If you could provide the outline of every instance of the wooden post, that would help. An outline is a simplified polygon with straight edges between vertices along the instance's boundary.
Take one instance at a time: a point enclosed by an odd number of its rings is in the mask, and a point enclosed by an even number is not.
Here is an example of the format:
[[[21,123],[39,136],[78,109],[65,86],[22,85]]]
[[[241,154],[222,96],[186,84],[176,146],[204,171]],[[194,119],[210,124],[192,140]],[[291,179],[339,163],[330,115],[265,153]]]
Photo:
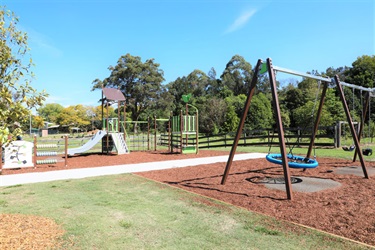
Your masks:
[[[168,124],[168,152],[170,152],[171,148],[171,117],[169,117]]]
[[[342,102],[347,119],[351,132],[356,148],[357,153],[361,163],[361,165],[365,178],[369,179],[369,175],[368,175],[363,156],[360,146],[356,131],[355,130],[354,125],[352,121],[349,109],[347,105],[343,91],[340,82],[339,78],[336,74],[334,78],[337,87],[339,91],[340,98]]]
[[[150,150],[150,117],[148,117],[147,120],[148,121],[147,124],[147,149]]]
[[[180,152],[182,155],[183,149],[183,131],[184,127],[183,124],[184,126],[183,121],[183,114],[181,109],[180,114]]]
[[[341,124],[342,126],[342,122],[340,120],[338,123],[338,141],[337,139],[338,143],[338,147],[341,147],[342,142],[341,141],[342,128]]]
[[[326,93],[328,87],[328,83],[326,82],[324,82],[324,86],[322,92],[321,99],[320,97],[320,102],[317,114],[314,126],[310,140],[310,142],[306,158],[310,158],[312,150],[316,136],[320,120],[323,107],[325,99]]]
[[[173,153],[173,134],[174,130],[173,132],[174,127],[173,122],[173,113],[171,110],[170,115],[170,124],[169,122],[170,126],[170,152]]]
[[[119,128],[121,128],[120,121],[120,101],[117,101],[117,103],[118,109],[117,107],[118,111],[117,109],[118,113],[117,111],[118,115],[117,127],[117,131],[115,132],[119,133],[121,129]]]
[[[104,112],[104,100],[103,85],[102,86],[101,101],[101,116],[102,126],[102,130],[106,129],[105,128]],[[103,139],[102,141],[101,150],[102,154],[104,153],[103,148],[104,148]]]
[[[69,166],[68,165],[68,160],[67,162],[68,154],[68,136],[65,135],[65,147],[64,151],[65,157],[65,167]]]
[[[187,131],[185,132],[189,132],[190,131],[189,127],[190,125],[189,120],[188,105],[186,102],[186,124],[184,121],[184,129]],[[188,146],[188,141],[189,135],[190,134],[186,133],[185,137],[186,139],[185,145]],[[185,122],[185,119],[184,120]]]
[[[156,140],[157,134],[157,129],[156,116],[154,116],[154,151],[158,150],[157,149],[157,138]]]
[[[199,130],[198,115],[198,108],[196,111],[196,117],[195,121],[196,125],[195,123],[196,129],[196,154],[200,153],[199,152]]]
[[[35,134],[34,136],[34,145],[33,150],[34,156],[33,160],[34,168],[38,167],[37,166],[36,162],[37,152],[37,139]]]
[[[124,140],[126,143],[126,101],[124,101],[124,120],[123,118],[124,122],[124,129],[123,134],[124,132],[123,137],[124,135]]]
[[[263,61],[259,59],[255,68],[250,86],[250,87],[241,118],[233,144],[229,155],[225,170],[222,178],[221,183],[223,185],[225,184],[231,168],[233,160],[238,144],[244,125],[253,95],[255,91],[256,84],[258,79],[258,75],[262,62]]]
[[[0,141],[0,154],[2,157],[2,159],[4,159],[2,147],[2,143]],[[0,175],[2,172],[2,162],[1,160],[0,167]]]
[[[109,106],[108,101],[107,99],[106,108],[107,114],[106,119],[107,123],[106,121],[106,131],[107,129],[106,133],[107,131],[106,138],[106,153],[108,156],[109,150]]]
[[[267,58],[267,64],[270,82],[271,86],[271,90],[273,99],[272,100],[273,102],[274,112],[276,116],[277,121],[276,121],[278,132],[280,150],[284,175],[286,189],[287,197],[289,200],[293,200],[291,183],[288,164],[288,160],[286,150],[284,135],[284,131],[282,121],[280,108],[278,99],[277,90],[276,79],[274,71],[272,65],[271,59]]]

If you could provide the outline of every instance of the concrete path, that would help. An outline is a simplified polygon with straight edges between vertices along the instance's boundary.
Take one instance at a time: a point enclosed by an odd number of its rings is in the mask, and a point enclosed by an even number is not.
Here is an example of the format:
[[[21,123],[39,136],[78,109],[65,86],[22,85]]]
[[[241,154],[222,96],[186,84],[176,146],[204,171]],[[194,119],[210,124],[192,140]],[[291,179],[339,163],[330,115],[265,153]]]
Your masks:
[[[164,169],[181,167],[192,166],[222,162],[227,162],[229,156],[217,156],[215,157],[209,157],[189,159],[155,162],[110,166],[89,168],[61,170],[45,172],[41,172],[7,175],[0,175],[0,186],[9,186],[21,184],[44,182],[60,180],[77,179],[100,176],[137,172],[142,172],[147,171]],[[249,153],[245,154],[238,154],[234,156],[234,161],[252,159],[263,158],[267,155],[263,153]]]

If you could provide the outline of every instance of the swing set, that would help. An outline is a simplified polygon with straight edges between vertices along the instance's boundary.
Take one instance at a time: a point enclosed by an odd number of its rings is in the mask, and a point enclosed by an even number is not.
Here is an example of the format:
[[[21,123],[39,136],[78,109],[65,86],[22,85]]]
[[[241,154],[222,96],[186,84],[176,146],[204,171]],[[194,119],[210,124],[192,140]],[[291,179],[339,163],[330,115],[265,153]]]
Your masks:
[[[324,77],[298,72],[291,70],[274,66],[271,59],[269,57],[264,64],[260,58],[255,67],[247,98],[244,106],[243,113],[237,131],[228,159],[221,183],[223,185],[226,183],[238,144],[245,122],[255,90],[259,76],[268,72],[272,95],[272,105],[276,119],[276,123],[279,142],[280,154],[268,154],[265,158],[269,161],[276,164],[282,165],[283,169],[286,189],[287,199],[292,200],[293,198],[289,168],[301,168],[303,169],[314,168],[318,166],[316,159],[312,159],[311,156],[320,120],[327,90],[329,84],[333,84],[337,87],[351,133],[354,143],[355,149],[354,162],[358,154],[365,179],[369,178],[360,145],[360,133],[357,136],[352,120],[348,106],[346,102],[342,86],[346,86],[362,90],[368,93],[364,108],[363,117],[366,116],[370,95],[374,90],[340,81],[337,75],[333,78]],[[277,91],[276,80],[276,72],[280,72],[317,80],[323,83],[323,87],[320,98],[318,109],[311,135],[308,150],[306,156],[296,156],[291,153],[287,154],[284,133]],[[363,126],[363,121],[359,130],[362,132]]]

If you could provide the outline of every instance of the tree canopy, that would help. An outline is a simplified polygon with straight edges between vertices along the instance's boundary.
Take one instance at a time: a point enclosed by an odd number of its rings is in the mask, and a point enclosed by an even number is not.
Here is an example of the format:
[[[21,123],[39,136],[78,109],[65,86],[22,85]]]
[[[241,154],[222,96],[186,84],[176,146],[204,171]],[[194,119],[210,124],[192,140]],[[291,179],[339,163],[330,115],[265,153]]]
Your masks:
[[[49,103],[37,109],[39,115],[43,118],[43,120],[47,122],[56,123],[58,117],[63,110],[64,108],[63,106],[57,103]]]
[[[221,75],[218,79],[216,70],[212,67],[207,74],[199,69],[195,69],[186,76],[181,76],[165,85],[161,85],[162,77],[162,72],[152,59],[142,63],[141,58],[127,54],[120,59],[115,67],[110,67],[111,75],[102,81],[95,79],[93,90],[102,86],[109,86],[121,89],[126,96],[128,101],[132,120],[145,119],[149,116],[168,116],[171,112],[176,115],[186,106],[182,96],[188,94],[193,96],[188,102],[198,108],[200,116],[200,132],[205,133],[231,132],[236,130],[240,119],[253,75],[252,65],[239,55],[235,55],[230,59]],[[303,78],[302,80],[290,79],[290,82],[277,83],[282,117],[284,126],[301,127],[312,126],[312,122],[307,123],[316,112],[321,93],[321,87],[318,81],[308,78]],[[271,102],[269,80],[267,76],[260,76],[245,124],[245,129],[272,128],[275,123]],[[332,77],[337,74],[342,80],[366,87],[374,86],[375,70],[375,61],[374,56],[361,56],[350,67],[328,68],[325,72],[319,73],[315,70],[307,73]],[[335,89],[328,89],[321,119],[321,125],[333,125],[337,121],[345,119],[342,105]],[[352,109],[353,120],[358,120],[360,116],[361,95],[357,91],[352,99],[352,89],[344,89],[347,97],[347,103]],[[150,73],[148,79],[143,75]]]
[[[94,80],[92,90],[99,89],[103,87],[110,87],[118,89],[122,91],[126,99],[127,107],[131,112],[132,120],[137,121],[143,113],[155,106],[161,95],[163,89],[161,84],[164,80],[164,72],[159,68],[159,64],[153,59],[147,59],[144,63],[139,56],[134,56],[127,54],[120,57],[116,66],[109,66],[110,76],[102,80],[98,79]]]
[[[33,65],[28,46],[28,38],[26,33],[18,30],[18,19],[13,12],[6,10],[5,7],[0,7],[0,120],[3,124],[0,124],[0,130],[6,130],[10,123],[17,121],[22,123],[29,117],[31,109],[41,105],[48,95],[43,91],[38,93],[31,85],[33,74],[31,70]]]
[[[252,68],[251,64],[246,61],[242,56],[236,55],[231,58],[231,59],[227,64],[221,77],[223,85],[227,86],[233,93],[235,95],[243,94],[247,94],[250,84],[252,76]]]
[[[369,88],[374,88],[375,86],[375,55],[370,56],[366,55],[362,55],[364,56],[358,57],[356,61],[352,63],[352,67],[348,68],[348,70],[343,74],[346,76],[346,80],[351,83],[357,85]]]

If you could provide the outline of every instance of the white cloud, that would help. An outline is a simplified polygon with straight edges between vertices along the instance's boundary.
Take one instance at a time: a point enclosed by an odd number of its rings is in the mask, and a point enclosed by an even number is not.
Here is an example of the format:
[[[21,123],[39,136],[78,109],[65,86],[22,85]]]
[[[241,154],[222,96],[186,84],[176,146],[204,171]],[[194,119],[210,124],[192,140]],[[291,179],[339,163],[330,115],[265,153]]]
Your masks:
[[[241,14],[229,27],[224,33],[225,34],[231,33],[240,29],[247,24],[250,19],[257,11],[258,10],[253,9],[251,10],[249,10]]]
[[[58,58],[56,57],[61,57],[63,53],[62,51],[51,44],[50,39],[46,36],[32,29],[29,29],[25,32],[27,32],[28,36],[30,42],[35,45],[36,48],[41,50],[45,53],[53,57]]]
[[[53,96],[51,95],[47,97],[45,103],[59,103],[63,101],[67,100],[67,98],[57,96]]]

